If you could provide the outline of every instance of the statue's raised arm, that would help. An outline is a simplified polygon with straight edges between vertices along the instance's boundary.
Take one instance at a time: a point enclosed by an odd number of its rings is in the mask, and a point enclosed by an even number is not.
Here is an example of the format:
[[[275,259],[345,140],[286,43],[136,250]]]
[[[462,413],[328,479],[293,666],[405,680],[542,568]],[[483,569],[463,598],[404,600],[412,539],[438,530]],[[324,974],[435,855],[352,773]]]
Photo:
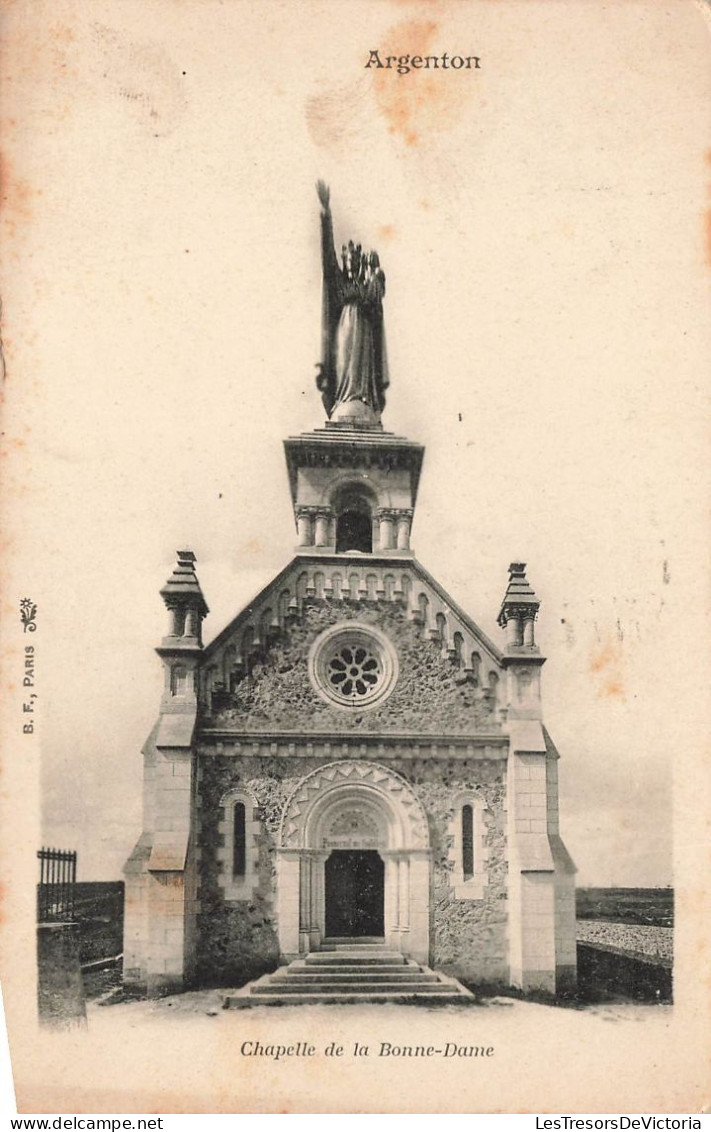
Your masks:
[[[321,360],[318,367],[317,386],[322,395],[322,401],[327,414],[330,418],[335,402],[336,376],[336,357],[335,353],[336,335],[341,306],[341,296],[339,290],[339,267],[334,245],[332,219],[330,209],[330,189],[324,182],[319,180],[316,186],[321,208],[322,305],[322,331]]]
[[[338,421],[370,425],[379,424],[389,380],[387,370],[382,308],[382,301],[385,291],[385,278],[376,252],[362,253],[361,245],[343,244],[340,266],[335,250],[329,188],[322,180],[316,186],[321,208],[321,242],[323,281],[322,294],[322,354],[317,382],[328,417]]]
[[[317,191],[323,212],[330,212],[330,190],[328,185],[322,180],[318,180],[316,186]]]
[[[324,286],[327,282],[332,287],[338,289],[341,282],[339,265],[334,244],[332,216],[330,209],[330,189],[323,181],[317,181],[317,190],[321,206],[321,233],[322,255],[322,266],[324,277]]]

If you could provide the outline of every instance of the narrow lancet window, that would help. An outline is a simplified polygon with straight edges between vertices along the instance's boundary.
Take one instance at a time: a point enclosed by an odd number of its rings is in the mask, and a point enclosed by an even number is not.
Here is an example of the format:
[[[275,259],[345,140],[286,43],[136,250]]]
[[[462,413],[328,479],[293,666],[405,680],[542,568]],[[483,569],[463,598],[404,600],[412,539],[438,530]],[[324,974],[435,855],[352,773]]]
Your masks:
[[[473,828],[473,807],[467,804],[462,807],[462,865],[463,877],[465,881],[471,879],[474,873]]]
[[[246,867],[246,811],[244,802],[236,802],[234,806],[233,818],[234,824],[233,851],[233,877],[245,877]]]

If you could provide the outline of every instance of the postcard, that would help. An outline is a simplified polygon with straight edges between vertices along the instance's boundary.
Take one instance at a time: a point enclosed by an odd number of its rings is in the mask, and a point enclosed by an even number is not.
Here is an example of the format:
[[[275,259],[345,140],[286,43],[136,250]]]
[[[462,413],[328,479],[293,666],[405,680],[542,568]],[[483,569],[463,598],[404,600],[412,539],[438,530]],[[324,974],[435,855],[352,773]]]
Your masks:
[[[5,368],[3,530],[3,994],[20,1113],[685,1113],[691,1129],[708,1104],[708,648],[708,211],[709,9],[701,3],[444,0],[143,0],[17,3],[4,9],[2,356]]]

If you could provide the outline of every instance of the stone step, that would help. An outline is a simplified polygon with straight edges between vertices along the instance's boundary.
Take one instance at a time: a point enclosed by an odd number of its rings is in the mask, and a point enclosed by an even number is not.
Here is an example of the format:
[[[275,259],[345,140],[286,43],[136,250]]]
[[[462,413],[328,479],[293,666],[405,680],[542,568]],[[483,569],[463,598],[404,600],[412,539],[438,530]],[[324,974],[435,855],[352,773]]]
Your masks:
[[[422,992],[435,995],[451,993],[451,988],[445,984],[424,982],[371,984],[369,983],[345,985],[328,981],[295,983],[288,980],[281,982],[273,982],[259,986],[252,987],[251,994],[286,995],[312,993],[357,995],[375,993],[412,994]]]
[[[323,952],[311,953],[306,957],[305,961],[309,966],[348,965],[358,966],[369,965],[404,965],[406,961],[404,956],[397,952],[383,953],[375,953],[366,955],[361,953],[335,951],[328,953]]]
[[[311,977],[320,977],[326,975],[338,976],[343,975],[370,975],[385,976],[390,975],[397,976],[413,972],[417,973],[426,970],[414,963],[396,964],[381,964],[377,965],[365,964],[356,965],[340,964],[327,965],[303,964],[293,964],[293,973],[298,975],[305,974]]]
[[[327,993],[322,991],[314,992],[304,992],[287,995],[276,993],[265,993],[258,995],[245,995],[239,992],[226,995],[223,1003],[224,1009],[245,1009],[266,1006],[290,1006],[330,1004],[337,1005],[352,1005],[366,1003],[412,1005],[424,1005],[473,1004],[477,1001],[471,993],[448,988],[448,993],[414,992],[392,992],[372,991]]]
[[[372,972],[341,974],[328,973],[290,972],[282,976],[272,976],[271,986],[288,984],[301,985],[305,983],[321,985],[325,983],[358,986],[366,983],[370,985],[379,984],[391,984],[406,985],[414,982],[421,983],[425,982],[432,983],[438,983],[438,976],[432,972],[413,971],[383,974]]]
[[[382,956],[354,958],[351,954],[343,963],[341,953],[311,953],[225,996],[224,1008],[241,1008],[251,1005],[278,1005],[286,1003],[338,1003],[343,1004],[361,1002],[424,1003],[475,1002],[474,996],[456,980],[420,965],[396,952],[389,954],[382,963]]]
[[[314,955],[322,954],[331,955],[338,954],[381,955],[401,954],[401,952],[395,948],[386,946],[382,944],[373,944],[357,945],[344,943],[342,944],[334,944],[326,947],[322,946],[317,950],[308,953]]]
[[[319,945],[312,953],[324,950],[330,950],[344,948],[360,950],[369,950],[378,949],[388,951],[397,950],[392,944],[387,944],[384,939],[375,937],[324,937]]]
[[[384,937],[324,937],[321,942],[320,946],[320,950],[344,947],[356,947],[360,948],[369,947],[385,947],[385,941]]]

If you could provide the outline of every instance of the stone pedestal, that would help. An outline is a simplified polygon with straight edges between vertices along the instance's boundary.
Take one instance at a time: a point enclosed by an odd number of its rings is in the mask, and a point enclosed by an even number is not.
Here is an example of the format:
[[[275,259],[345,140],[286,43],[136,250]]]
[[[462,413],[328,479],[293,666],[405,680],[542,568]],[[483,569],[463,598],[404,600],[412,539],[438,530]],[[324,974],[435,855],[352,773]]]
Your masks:
[[[331,422],[335,424],[346,424],[357,427],[375,428],[380,426],[380,416],[368,405],[364,401],[353,400],[344,402],[336,406],[331,417]]]

